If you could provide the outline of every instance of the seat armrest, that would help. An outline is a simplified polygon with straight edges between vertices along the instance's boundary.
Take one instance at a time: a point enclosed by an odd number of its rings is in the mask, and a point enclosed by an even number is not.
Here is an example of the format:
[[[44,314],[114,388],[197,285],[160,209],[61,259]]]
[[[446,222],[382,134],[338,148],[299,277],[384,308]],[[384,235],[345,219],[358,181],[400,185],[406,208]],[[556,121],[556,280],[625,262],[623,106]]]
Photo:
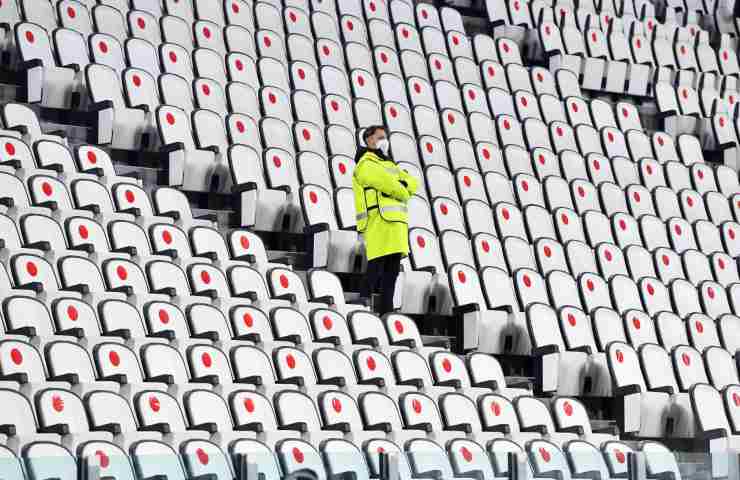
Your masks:
[[[192,377],[191,382],[196,383],[206,383],[215,386],[220,384],[219,377],[216,375],[204,375],[204,376],[193,378]]]
[[[208,422],[200,424],[191,426],[190,429],[193,430],[198,430],[205,431],[212,435],[217,432],[218,432],[218,427],[216,423],[212,422]]]
[[[0,381],[11,381],[16,382],[22,385],[28,383],[28,374],[24,372],[17,372],[0,376]]]
[[[371,378],[357,381],[359,385],[373,385],[379,388],[381,388],[385,387],[385,380],[382,378],[379,377],[375,378]]]
[[[538,347],[532,349],[533,356],[541,356],[548,355],[556,353],[559,353],[559,346],[552,344],[550,345],[546,345]]]
[[[405,386],[412,386],[418,389],[422,389],[424,385],[422,380],[418,378],[412,378],[414,379],[409,379],[402,381],[397,382],[398,385]]]
[[[464,314],[476,312],[480,311],[480,307],[478,304],[470,303],[471,304],[466,304],[453,307],[453,315],[458,316],[464,315]]]
[[[173,375],[169,374],[162,374],[164,375],[160,375],[148,378],[148,381],[153,382],[159,383],[163,383],[167,385],[173,385],[174,383],[174,379]]]
[[[132,296],[134,293],[132,286],[126,285],[125,286],[121,286],[110,289],[108,290],[111,292],[118,293],[122,293],[126,295],[127,296]]]
[[[278,295],[272,298],[279,300],[286,300],[288,301],[292,304],[296,302],[296,295],[293,293],[287,293],[279,295]]]
[[[324,385],[333,385],[338,387],[341,388],[345,387],[346,383],[346,382],[345,378],[341,377],[332,377],[320,381],[319,384]]]
[[[263,426],[261,422],[252,422],[244,424],[235,426],[234,429],[236,431],[249,431],[254,432],[259,434],[264,432]]]
[[[324,296],[312,298],[309,300],[312,302],[318,303],[322,303],[328,305],[333,305],[335,304],[334,297],[330,295],[326,295]]]
[[[31,337],[35,337],[37,334],[36,328],[32,326],[24,326],[16,328],[10,329],[11,328],[6,329],[7,334],[16,335]]]
[[[89,286],[86,284],[78,284],[74,285],[68,286],[61,290],[66,291],[76,292],[82,295],[88,295],[90,292]]]
[[[208,213],[210,214],[204,214],[196,216],[193,218],[200,220],[207,220],[217,224],[218,221],[218,217],[216,214],[212,214]]]
[[[296,422],[294,423],[282,425],[278,427],[278,430],[289,430],[298,431],[302,433],[306,433],[308,432],[307,428],[307,424],[304,422]]]
[[[409,424],[406,429],[415,430],[422,430],[426,432],[427,433],[431,433],[433,430],[431,423],[427,422],[421,422],[423,423],[413,424]]]
[[[164,288],[153,290],[153,293],[166,295],[170,297],[176,297],[177,293],[174,287],[164,287]]]
[[[254,254],[245,254],[234,257],[235,260],[241,261],[245,261],[249,263],[253,264],[256,262],[256,258]]]
[[[99,425],[90,429],[93,431],[103,431],[108,432],[114,436],[121,434],[122,429],[120,423],[106,423],[108,424]]]
[[[125,374],[114,374],[104,377],[102,377],[101,380],[106,381],[110,381],[123,385],[127,384],[127,375]]]
[[[390,423],[388,422],[383,422],[379,423],[370,425],[367,425],[364,430],[369,431],[382,431],[386,433],[390,433],[392,431],[392,427]]]
[[[179,211],[174,210],[169,210],[171,211],[159,212],[158,215],[165,217],[171,218],[174,220],[180,220],[181,216]]]
[[[342,422],[330,425],[325,425],[323,429],[323,430],[330,431],[339,431],[345,434],[350,433],[351,429],[349,423],[345,422]]]
[[[461,387],[461,381],[458,379],[451,379],[449,380],[437,382],[438,387],[439,386],[446,387],[451,387],[456,389],[460,389]]]
[[[483,431],[488,432],[496,432],[501,433],[505,435],[509,435],[511,433],[511,429],[510,425],[506,424],[499,424],[501,425],[496,425],[488,426],[483,428]]]
[[[160,423],[139,426],[140,431],[148,432],[152,432],[152,431],[161,433],[163,435],[168,435],[171,431],[169,423],[160,422]]]
[[[546,425],[533,425],[531,426],[526,427],[522,427],[519,429],[523,432],[534,432],[539,433],[539,434],[544,436],[548,434]]]
[[[458,431],[463,432],[467,434],[471,434],[472,432],[472,428],[470,424],[468,423],[460,423],[462,424],[450,425],[445,427],[445,430],[452,431]]]
[[[258,186],[256,182],[246,182],[244,183],[236,184],[231,187],[231,194],[237,194],[249,191],[257,190]]]
[[[587,345],[582,345],[580,346],[571,348],[570,350],[573,351],[585,353],[585,354],[590,355],[593,353],[591,346]]]
[[[136,247],[134,246],[123,246],[125,247],[120,247],[112,250],[114,254],[115,253],[122,253],[130,255],[132,257],[134,257],[138,255],[138,251]]]
[[[197,292],[193,292],[193,295],[196,296],[208,297],[212,300],[214,300],[218,298],[218,292],[214,289],[205,289],[207,290],[202,290]]]
[[[499,390],[499,386],[497,381],[493,380],[487,380],[485,381],[480,382],[476,383],[473,383],[472,386],[481,388],[485,388],[490,390],[495,391]]]
[[[167,154],[174,152],[185,150],[185,146],[183,142],[175,142],[169,144],[163,145],[160,149],[161,152]]]
[[[68,435],[70,430],[69,429],[69,425],[65,424],[58,424],[54,425],[43,426],[38,428],[39,433],[49,433],[56,434],[62,436]]]
[[[563,427],[558,430],[565,433],[573,433],[583,437],[584,433],[584,429],[582,425],[571,425],[573,426]]]
[[[194,255],[195,257],[199,257],[206,258],[213,262],[217,261],[218,260],[218,256],[216,252],[210,251],[212,252],[201,252]]]

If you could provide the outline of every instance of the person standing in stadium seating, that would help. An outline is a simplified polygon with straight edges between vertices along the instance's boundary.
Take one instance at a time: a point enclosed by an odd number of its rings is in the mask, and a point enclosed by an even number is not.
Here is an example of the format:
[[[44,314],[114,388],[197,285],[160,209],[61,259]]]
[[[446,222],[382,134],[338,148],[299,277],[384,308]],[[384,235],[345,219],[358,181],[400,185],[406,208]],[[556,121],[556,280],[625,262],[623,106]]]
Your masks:
[[[415,192],[418,186],[418,180],[399,167],[389,155],[389,143],[385,129],[381,126],[369,126],[363,133],[363,139],[367,147],[358,150],[353,178],[353,184],[356,212],[357,230],[363,234],[368,262],[366,281],[360,295],[372,306],[372,294],[381,294],[380,304],[374,305],[374,309],[382,315],[393,310],[393,299],[396,281],[399,273],[401,259],[409,253],[408,236],[408,220],[407,201]]]

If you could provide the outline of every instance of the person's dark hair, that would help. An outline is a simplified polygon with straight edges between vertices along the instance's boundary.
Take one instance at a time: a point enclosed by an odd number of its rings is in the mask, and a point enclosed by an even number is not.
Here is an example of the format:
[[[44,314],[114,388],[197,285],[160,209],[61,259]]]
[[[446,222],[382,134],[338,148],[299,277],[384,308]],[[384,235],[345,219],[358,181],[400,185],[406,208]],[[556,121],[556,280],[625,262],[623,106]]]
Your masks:
[[[385,130],[385,127],[381,125],[374,125],[367,127],[364,131],[362,137],[363,137],[363,141],[367,144],[368,138],[373,135],[378,131],[381,130]]]

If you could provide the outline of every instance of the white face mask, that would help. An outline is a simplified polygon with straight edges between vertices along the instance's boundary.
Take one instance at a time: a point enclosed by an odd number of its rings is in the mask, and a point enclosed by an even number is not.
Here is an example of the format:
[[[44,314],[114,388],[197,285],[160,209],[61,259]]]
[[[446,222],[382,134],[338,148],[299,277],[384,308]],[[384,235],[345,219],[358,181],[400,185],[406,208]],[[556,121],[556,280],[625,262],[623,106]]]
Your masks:
[[[387,156],[389,151],[390,146],[388,140],[384,138],[384,139],[381,140],[377,142],[377,147],[383,154]]]

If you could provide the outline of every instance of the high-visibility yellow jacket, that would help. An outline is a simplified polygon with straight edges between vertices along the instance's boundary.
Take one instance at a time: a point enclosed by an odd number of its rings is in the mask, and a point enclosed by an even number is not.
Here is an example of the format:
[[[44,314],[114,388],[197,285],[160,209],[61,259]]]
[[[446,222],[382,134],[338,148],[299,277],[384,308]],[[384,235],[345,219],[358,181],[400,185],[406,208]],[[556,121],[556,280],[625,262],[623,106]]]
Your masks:
[[[366,247],[366,255],[368,260],[396,253],[407,255],[409,251],[408,238],[408,214],[406,204],[418,187],[418,180],[397,166],[396,163],[374,150],[363,149],[358,153],[353,178],[353,188],[355,201],[357,228],[364,236]]]

